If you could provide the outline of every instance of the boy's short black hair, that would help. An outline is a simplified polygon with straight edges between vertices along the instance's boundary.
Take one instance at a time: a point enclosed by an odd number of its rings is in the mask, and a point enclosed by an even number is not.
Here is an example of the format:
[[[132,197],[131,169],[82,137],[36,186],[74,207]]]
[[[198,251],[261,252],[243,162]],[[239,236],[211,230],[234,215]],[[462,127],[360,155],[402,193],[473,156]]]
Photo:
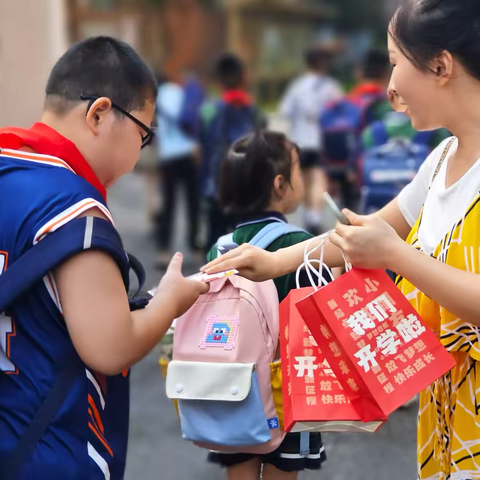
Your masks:
[[[306,50],[304,55],[306,64],[309,69],[316,71],[325,71],[330,69],[334,56],[333,52],[329,49],[323,46],[316,45],[311,47]]]
[[[265,130],[260,130],[237,141],[231,148],[226,159],[222,162],[220,180],[220,199],[222,210],[227,214],[241,217],[248,214],[266,210],[271,202],[274,183],[275,178],[279,175],[283,176],[286,182],[291,182],[292,164],[292,151],[296,150],[299,154],[299,148],[289,141],[284,134]]]
[[[385,49],[376,48],[368,51],[365,56],[363,64],[363,76],[365,79],[378,80],[383,80],[389,75],[390,69],[390,61],[388,53]]]
[[[111,101],[129,111],[142,109],[147,101],[154,103],[157,95],[157,85],[156,80],[152,72],[136,51],[126,43],[106,36],[98,36],[75,44],[61,57],[52,70],[47,84],[45,108],[59,114],[65,113],[78,104],[81,95],[108,97]]]
[[[216,79],[224,89],[236,89],[240,88],[244,85],[246,68],[244,63],[237,55],[229,53],[225,53],[216,60],[214,68],[214,74]]]

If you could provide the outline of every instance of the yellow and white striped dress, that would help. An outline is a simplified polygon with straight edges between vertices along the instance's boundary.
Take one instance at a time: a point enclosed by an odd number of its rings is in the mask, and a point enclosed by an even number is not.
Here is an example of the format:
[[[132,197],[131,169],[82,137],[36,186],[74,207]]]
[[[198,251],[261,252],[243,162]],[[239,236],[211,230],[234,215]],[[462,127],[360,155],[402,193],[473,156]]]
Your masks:
[[[417,453],[418,465],[418,478],[422,480],[480,480],[480,362],[480,328],[465,322],[444,308],[421,292],[405,279],[399,278],[396,283],[433,331],[437,332],[443,345],[450,351],[457,361],[456,367],[421,393],[418,427]],[[480,195],[478,195],[462,218],[443,239],[436,249],[433,255],[437,260],[459,269],[480,274]],[[420,217],[406,241],[419,250],[422,250],[417,237],[422,218]]]

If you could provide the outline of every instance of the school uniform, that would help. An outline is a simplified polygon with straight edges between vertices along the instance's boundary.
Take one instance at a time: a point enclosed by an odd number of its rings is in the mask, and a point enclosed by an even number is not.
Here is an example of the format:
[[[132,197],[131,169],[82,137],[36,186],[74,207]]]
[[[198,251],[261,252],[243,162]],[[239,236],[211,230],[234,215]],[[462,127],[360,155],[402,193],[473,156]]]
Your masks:
[[[322,157],[323,145],[322,133],[320,129],[318,120],[321,112],[329,103],[340,99],[343,95],[343,91],[339,82],[327,75],[311,72],[307,72],[292,82],[281,102],[280,109],[280,115],[288,121],[290,128],[290,137],[301,149],[300,163],[303,170],[320,166]]]

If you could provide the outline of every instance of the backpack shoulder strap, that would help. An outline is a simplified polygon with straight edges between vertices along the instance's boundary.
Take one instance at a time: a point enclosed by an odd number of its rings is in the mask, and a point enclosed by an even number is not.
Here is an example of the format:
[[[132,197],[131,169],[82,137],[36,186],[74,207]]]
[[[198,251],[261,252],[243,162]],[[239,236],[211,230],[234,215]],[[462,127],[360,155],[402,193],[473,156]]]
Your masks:
[[[219,238],[216,245],[219,246],[226,246],[233,243],[233,239],[234,233],[230,233]]]
[[[221,156],[230,146],[229,136],[230,120],[232,117],[232,106],[221,100],[217,102],[217,108],[215,117],[211,124],[215,123],[216,128],[214,141],[217,143],[217,153],[213,170],[214,175],[217,175],[221,160],[222,160]]]
[[[440,158],[438,163],[431,181],[430,186],[432,185],[439,173],[447,156],[447,155],[456,139],[456,137],[452,137],[448,143],[447,144]]]
[[[107,221],[99,218],[89,217],[82,218],[73,220],[66,225],[46,237],[20,257],[0,275],[0,311],[4,310],[37,282],[62,263],[76,254],[86,250],[101,250],[111,255],[119,266],[125,286],[128,290],[130,265],[127,255],[124,251],[120,237],[114,227]]]
[[[267,225],[250,240],[249,244],[257,247],[262,249],[266,249],[279,238],[287,234],[294,233],[300,233],[306,231],[294,225],[292,225],[282,222],[275,222]]]
[[[304,230],[294,225],[292,225],[282,222],[276,221],[267,225],[250,240],[249,244],[262,249],[266,249],[279,238],[287,234],[294,233],[306,233]],[[218,252],[218,256],[222,255],[222,250],[227,248],[232,249],[238,246],[233,240],[233,233],[230,233],[219,238],[216,245]]]
[[[215,246],[217,250],[217,257],[220,257],[226,249],[233,249],[239,246],[233,241],[234,233],[230,233],[219,238]]]

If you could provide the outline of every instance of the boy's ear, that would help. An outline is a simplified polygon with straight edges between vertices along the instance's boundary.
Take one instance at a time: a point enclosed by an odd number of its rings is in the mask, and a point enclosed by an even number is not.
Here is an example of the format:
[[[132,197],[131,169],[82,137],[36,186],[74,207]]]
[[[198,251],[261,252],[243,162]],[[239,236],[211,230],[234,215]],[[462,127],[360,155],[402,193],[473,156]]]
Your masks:
[[[112,109],[112,104],[110,99],[106,97],[102,97],[95,100],[95,101],[90,108],[86,116],[85,120],[88,126],[94,135],[98,135],[98,128],[100,123],[105,120],[106,116]]]

